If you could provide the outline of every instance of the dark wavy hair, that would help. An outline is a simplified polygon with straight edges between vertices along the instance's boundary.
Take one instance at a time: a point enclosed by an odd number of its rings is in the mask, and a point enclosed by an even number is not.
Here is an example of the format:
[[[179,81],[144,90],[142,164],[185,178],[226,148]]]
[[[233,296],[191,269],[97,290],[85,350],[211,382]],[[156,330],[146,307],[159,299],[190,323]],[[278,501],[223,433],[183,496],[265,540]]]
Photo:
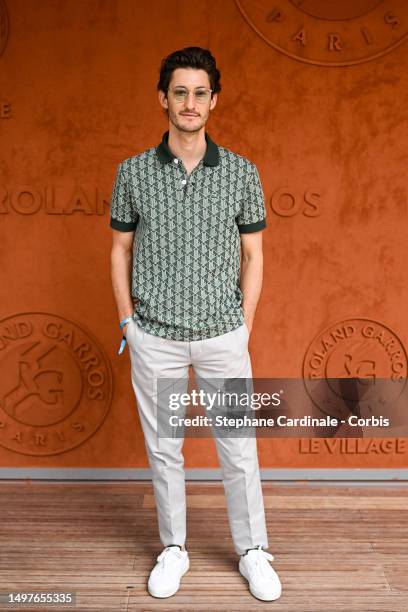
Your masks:
[[[221,75],[216,66],[216,61],[210,51],[199,47],[192,46],[175,51],[166,57],[161,61],[159,82],[158,80],[157,89],[163,91],[167,96],[167,92],[173,71],[178,68],[192,68],[205,70],[209,76],[210,86],[212,90],[212,95],[221,91],[220,79]]]

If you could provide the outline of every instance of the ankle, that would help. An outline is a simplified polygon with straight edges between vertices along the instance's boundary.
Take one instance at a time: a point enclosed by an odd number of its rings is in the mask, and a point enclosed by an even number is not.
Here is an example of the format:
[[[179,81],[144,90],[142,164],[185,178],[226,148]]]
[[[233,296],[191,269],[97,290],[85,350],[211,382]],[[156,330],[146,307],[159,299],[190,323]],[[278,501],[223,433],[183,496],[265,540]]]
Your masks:
[[[258,546],[251,548],[247,549],[245,553],[241,554],[241,557],[246,556],[248,554],[249,550],[262,549],[263,549],[262,545],[258,545]]]
[[[182,545],[176,544],[172,544],[168,546],[178,546],[181,550],[185,551],[186,549],[184,544]]]

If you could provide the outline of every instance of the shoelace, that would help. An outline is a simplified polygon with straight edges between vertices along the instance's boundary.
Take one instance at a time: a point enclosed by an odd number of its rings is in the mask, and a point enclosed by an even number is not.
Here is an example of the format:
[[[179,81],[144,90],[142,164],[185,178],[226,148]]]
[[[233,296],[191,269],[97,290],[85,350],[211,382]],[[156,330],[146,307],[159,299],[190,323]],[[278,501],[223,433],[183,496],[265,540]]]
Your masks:
[[[165,564],[166,560],[168,561],[170,557],[170,553],[175,555],[180,558],[183,556],[180,550],[176,550],[175,548],[167,547],[158,555],[157,560],[160,565],[160,569],[163,570],[165,569]]]
[[[273,555],[262,550],[260,546],[248,552],[248,556],[252,552],[250,559],[253,560],[253,564],[251,566],[256,574],[263,576],[269,576],[270,574],[265,572],[265,563],[267,563],[267,560],[273,561],[274,559]],[[269,562],[268,567],[270,568]]]

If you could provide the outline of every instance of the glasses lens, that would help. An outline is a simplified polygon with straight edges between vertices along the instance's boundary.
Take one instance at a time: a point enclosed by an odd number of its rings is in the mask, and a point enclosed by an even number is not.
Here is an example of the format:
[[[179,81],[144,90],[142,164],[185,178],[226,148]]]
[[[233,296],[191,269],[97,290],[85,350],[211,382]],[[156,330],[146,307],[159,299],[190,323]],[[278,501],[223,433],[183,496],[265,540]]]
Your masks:
[[[187,90],[177,88],[173,90],[173,94],[176,100],[179,101],[184,100],[187,95]]]
[[[195,93],[195,97],[196,101],[202,103],[207,101],[208,100],[210,95],[210,91],[208,90],[197,90]]]

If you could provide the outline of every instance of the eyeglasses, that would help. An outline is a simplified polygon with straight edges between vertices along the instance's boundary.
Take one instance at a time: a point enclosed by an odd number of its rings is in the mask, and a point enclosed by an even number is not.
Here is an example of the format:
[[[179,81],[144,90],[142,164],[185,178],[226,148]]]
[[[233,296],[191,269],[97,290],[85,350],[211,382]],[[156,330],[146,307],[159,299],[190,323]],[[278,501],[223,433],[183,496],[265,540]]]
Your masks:
[[[204,88],[200,87],[193,91],[195,101],[198,103],[203,103],[208,102],[211,96],[212,89]],[[171,93],[177,102],[184,102],[186,99],[190,91],[183,87],[176,87],[173,89],[168,89]]]

